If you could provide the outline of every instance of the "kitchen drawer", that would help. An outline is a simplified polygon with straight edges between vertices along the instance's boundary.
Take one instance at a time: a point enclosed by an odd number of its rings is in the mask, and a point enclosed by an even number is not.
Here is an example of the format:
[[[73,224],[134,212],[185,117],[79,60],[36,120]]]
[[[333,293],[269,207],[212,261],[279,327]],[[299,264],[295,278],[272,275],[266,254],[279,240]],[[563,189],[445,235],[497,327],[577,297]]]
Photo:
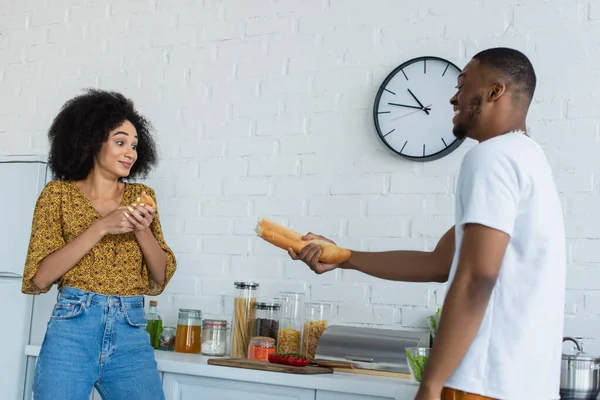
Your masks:
[[[222,400],[236,400],[240,399],[249,400],[315,400],[315,390],[238,381],[225,379],[209,378],[175,374],[164,373],[163,384],[166,400],[194,400],[199,399]]]
[[[316,400],[394,400],[394,397],[381,397],[377,396],[361,395],[344,393],[318,390],[316,394]]]

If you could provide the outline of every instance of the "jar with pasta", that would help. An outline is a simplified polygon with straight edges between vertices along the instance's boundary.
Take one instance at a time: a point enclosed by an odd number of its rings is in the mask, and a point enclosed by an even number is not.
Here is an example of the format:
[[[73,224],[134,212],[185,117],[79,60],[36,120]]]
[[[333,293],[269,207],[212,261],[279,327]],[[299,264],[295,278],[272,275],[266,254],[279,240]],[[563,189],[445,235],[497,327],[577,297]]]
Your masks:
[[[234,299],[233,319],[231,337],[231,358],[247,358],[248,347],[252,336],[255,314],[256,292],[259,284],[252,282],[235,282],[236,293]]]
[[[310,363],[314,361],[318,343],[322,335],[328,326],[331,316],[331,312],[332,308],[330,304],[315,302],[310,302],[305,304],[305,320],[303,330],[303,336],[301,354],[307,358]]]
[[[301,350],[302,330],[302,326],[304,318],[304,293],[290,292],[280,292],[281,316],[278,333],[277,342],[277,352],[281,354],[299,354]]]

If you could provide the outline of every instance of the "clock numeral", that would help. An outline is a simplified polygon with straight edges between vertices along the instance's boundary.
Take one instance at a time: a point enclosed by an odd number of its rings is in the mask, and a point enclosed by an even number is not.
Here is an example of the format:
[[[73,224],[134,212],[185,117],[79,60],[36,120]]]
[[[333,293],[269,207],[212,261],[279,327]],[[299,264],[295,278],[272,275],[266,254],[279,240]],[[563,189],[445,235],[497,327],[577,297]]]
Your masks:
[[[394,95],[395,95],[397,94],[391,91],[386,88],[387,89],[383,89],[386,91]]]
[[[385,137],[394,132],[395,130],[395,128],[393,129],[384,135],[384,137]]]
[[[391,113],[391,111],[379,111],[378,114],[386,114]]]
[[[426,60],[424,60],[424,74],[426,74]]]
[[[404,145],[402,147],[400,151],[401,154],[403,150],[407,144],[407,140]]]
[[[444,138],[441,138],[442,142],[444,143],[445,147],[448,147],[447,143],[445,142]]]
[[[405,70],[401,70],[401,71],[408,82],[408,80],[409,80],[407,76],[404,71]]]
[[[442,75],[443,76],[444,76],[448,69],[450,65],[450,64],[449,62],[444,70],[444,71]]]
[[[423,144],[423,157],[425,157],[426,152],[425,148],[425,144]]]

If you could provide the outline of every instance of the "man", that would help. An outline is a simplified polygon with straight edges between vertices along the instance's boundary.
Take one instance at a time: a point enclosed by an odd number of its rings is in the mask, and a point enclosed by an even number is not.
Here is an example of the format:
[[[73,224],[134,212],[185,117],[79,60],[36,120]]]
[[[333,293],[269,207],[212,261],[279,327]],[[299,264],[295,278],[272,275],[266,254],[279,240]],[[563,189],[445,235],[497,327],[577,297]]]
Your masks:
[[[561,206],[550,168],[541,148],[525,134],[527,114],[536,85],[535,72],[528,58],[518,51],[506,48],[492,48],[476,54],[458,78],[457,92],[450,101],[455,110],[453,133],[458,137],[469,137],[479,142],[463,158],[456,193],[455,225],[445,233],[432,252],[406,251],[371,252],[354,252],[348,261],[340,265],[325,265],[318,262],[320,247],[310,244],[298,254],[289,249],[290,257],[304,261],[318,274],[337,268],[354,269],[382,279],[418,282],[450,282],[436,337],[416,399],[421,400],[495,399],[512,400],[539,400],[560,399],[559,390],[566,265],[564,228]],[[309,233],[304,239],[318,237]]]

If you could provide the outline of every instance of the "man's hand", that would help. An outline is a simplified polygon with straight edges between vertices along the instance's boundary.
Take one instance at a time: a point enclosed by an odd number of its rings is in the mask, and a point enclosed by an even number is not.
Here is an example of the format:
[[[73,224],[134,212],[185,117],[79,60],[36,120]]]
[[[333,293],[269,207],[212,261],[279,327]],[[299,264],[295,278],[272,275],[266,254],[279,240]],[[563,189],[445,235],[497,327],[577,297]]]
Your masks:
[[[319,262],[319,258],[322,252],[321,246],[314,244],[309,244],[303,248],[299,254],[296,254],[292,248],[288,249],[288,253],[293,260],[301,260],[311,268],[315,273],[320,274],[330,271],[336,268],[339,265],[333,264],[326,264]],[[322,240],[334,244],[334,242],[324,237],[310,233],[307,233],[302,239],[306,241],[314,239]]]

